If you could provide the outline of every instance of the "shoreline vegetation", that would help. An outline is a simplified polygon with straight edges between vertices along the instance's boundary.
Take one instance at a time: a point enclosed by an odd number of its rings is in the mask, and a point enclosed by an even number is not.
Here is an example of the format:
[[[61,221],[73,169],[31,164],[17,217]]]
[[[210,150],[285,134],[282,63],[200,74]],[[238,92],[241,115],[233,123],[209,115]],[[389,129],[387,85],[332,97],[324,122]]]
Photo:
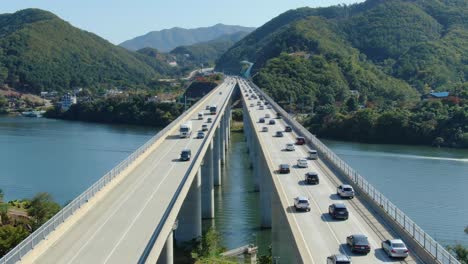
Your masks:
[[[0,188],[0,257],[2,257],[13,248],[57,213],[62,208],[59,204],[55,202],[50,194],[44,192],[38,193],[30,199],[14,200],[6,202],[3,201],[4,195],[3,191]]]

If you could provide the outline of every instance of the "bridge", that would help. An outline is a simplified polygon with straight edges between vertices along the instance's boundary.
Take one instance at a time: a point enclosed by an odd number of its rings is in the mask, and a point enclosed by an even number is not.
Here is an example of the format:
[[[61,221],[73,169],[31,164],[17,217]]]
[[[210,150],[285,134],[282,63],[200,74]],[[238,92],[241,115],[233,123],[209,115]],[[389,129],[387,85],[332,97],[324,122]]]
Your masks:
[[[173,263],[173,245],[200,238],[202,234],[201,220],[214,218],[214,186],[222,184],[221,168],[226,162],[226,151],[229,147],[232,103],[240,99],[243,109],[244,129],[254,170],[255,188],[260,192],[262,227],[272,229],[272,250],[277,263],[324,263],[331,254],[344,254],[352,256],[353,263],[460,263],[362,177],[291,117],[265,93],[251,82],[237,77],[227,77],[223,82],[150,140],[70,203],[51,219],[1,259],[0,263]],[[392,238],[402,238],[410,250],[410,256],[404,260],[389,259],[380,247],[381,242]],[[353,234],[363,234],[368,236],[372,251],[367,255],[354,255],[346,245],[346,237]],[[317,149],[319,160],[310,161],[308,170],[291,166],[291,174],[279,174],[277,170],[279,164],[295,164],[297,159],[306,157],[308,149]],[[328,214],[328,206],[335,202],[345,203],[351,214],[347,221],[334,221]],[[179,125],[191,121],[194,132],[207,124],[207,131],[203,139],[196,138],[194,133],[188,138],[179,138]],[[336,187],[343,183],[353,185],[357,196],[351,200],[341,200],[336,194]],[[297,196],[307,196],[311,202],[311,212],[295,212],[292,199]],[[317,172],[321,182],[317,185],[304,185],[304,174],[310,170]],[[294,142],[297,136],[304,137],[307,143],[290,152],[283,151],[285,144]],[[283,117],[270,126],[257,122],[268,113],[272,120],[278,113]],[[257,100],[250,99],[252,94],[262,97],[272,108],[263,110],[256,106]],[[183,149],[190,149],[192,155],[189,161],[180,161],[179,156]],[[274,137],[276,131],[284,131],[286,124],[293,129],[282,137]],[[217,105],[217,113],[212,116],[206,105]],[[262,132],[263,125],[269,127],[269,132]],[[197,116],[203,112],[202,119]]]

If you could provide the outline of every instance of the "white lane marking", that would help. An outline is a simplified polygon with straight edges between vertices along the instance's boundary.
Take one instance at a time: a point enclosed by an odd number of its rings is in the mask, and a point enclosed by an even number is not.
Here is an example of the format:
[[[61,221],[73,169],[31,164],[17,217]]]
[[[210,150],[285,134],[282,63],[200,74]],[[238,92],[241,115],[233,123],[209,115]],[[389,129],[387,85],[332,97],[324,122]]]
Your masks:
[[[144,171],[144,177],[141,177],[137,182],[132,189],[125,197],[125,198],[119,205],[105,221],[100,225],[98,229],[94,231],[92,235],[87,241],[84,245],[82,245],[72,258],[68,261],[68,263],[72,263],[81,252],[94,238],[97,234],[107,223],[120,209],[134,193],[140,186],[143,180],[144,181],[150,174],[150,172],[154,170],[154,168],[158,166],[161,161],[169,152],[173,150],[173,148],[169,148],[165,153],[165,154],[161,156],[155,164]],[[173,146],[177,145],[177,144],[182,141],[175,141],[174,145]],[[193,140],[193,139],[194,138],[190,137],[189,143]],[[41,255],[43,254],[42,252]]]
[[[146,201],[143,207],[133,219],[132,221],[125,231],[121,236],[117,243],[114,246],[104,261],[104,263],[107,263],[117,248],[121,243],[128,233],[131,230],[135,223],[151,201],[154,197],[154,196],[158,191],[162,184],[170,174],[170,173],[174,168],[176,164],[177,163],[173,163],[170,168],[167,172],[163,179],[162,179]],[[194,138],[192,136],[189,141],[185,146],[184,148],[187,148],[189,144],[190,145]],[[212,129],[214,126],[213,127],[214,121],[211,125],[210,129]],[[202,145],[198,146],[202,148]],[[194,162],[193,159],[192,162]]]

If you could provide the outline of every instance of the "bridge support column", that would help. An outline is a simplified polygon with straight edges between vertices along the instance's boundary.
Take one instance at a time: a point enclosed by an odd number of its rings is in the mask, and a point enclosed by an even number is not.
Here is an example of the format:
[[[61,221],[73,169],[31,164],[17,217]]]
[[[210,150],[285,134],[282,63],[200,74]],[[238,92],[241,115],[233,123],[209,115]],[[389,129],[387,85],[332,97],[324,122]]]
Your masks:
[[[163,249],[158,259],[157,264],[173,264],[174,262],[173,255],[174,257],[173,250],[173,232],[171,231],[167,239]]]
[[[259,191],[260,189],[260,183],[261,173],[263,173],[261,163],[263,163],[263,160],[260,160],[260,156],[259,154],[260,148],[258,140],[256,137],[253,137],[252,141],[251,139],[252,156],[251,160],[254,162],[253,167],[254,187],[254,191]]]
[[[214,158],[214,186],[219,186],[222,184],[221,163],[220,157],[221,155],[221,128],[220,126],[216,129],[214,139],[214,147],[213,151],[215,152],[213,154]]]
[[[189,191],[185,199],[178,216],[178,226],[175,232],[175,238],[177,245],[179,245],[184,242],[190,241],[193,239],[199,239],[202,235],[202,225],[201,218],[202,220],[201,209],[201,168],[199,168],[197,173],[193,181]]]
[[[267,165],[266,160],[262,152],[259,151],[259,157],[258,161],[259,171],[259,179],[261,210],[261,226],[265,228],[271,228],[272,224],[272,175],[270,175],[270,171]]]
[[[214,218],[214,193],[213,184],[214,180],[213,169],[213,141],[211,141],[206,152],[204,159],[204,163],[202,167],[202,219],[210,219]]]
[[[224,122],[225,116],[224,114],[220,123],[220,139],[221,143],[220,148],[221,159],[221,163],[223,166],[226,162],[226,131],[225,133],[226,129]]]

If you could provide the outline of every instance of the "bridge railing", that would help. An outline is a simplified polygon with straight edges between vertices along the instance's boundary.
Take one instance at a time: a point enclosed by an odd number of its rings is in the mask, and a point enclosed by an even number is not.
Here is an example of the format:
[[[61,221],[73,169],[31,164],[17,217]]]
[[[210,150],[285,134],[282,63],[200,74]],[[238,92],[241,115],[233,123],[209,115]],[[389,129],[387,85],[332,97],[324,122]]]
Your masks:
[[[55,215],[0,259],[0,263],[15,263],[17,262],[43,240],[53,231],[69,217],[75,213],[81,206],[85,204],[93,197],[104,187],[123,171],[131,165],[137,159],[143,154],[148,151],[151,146],[158,140],[167,136],[168,132],[189,116],[193,114],[194,109],[198,108],[211,94],[215,92],[216,88],[214,89],[168,125],[116,166],[103,176],[97,181],[77,197],[64,207]]]
[[[460,264],[460,262],[441,245],[437,242],[396,206],[387,198],[375,188],[363,177],[355,170],[339,157],[316,137],[296,121],[281,107],[268,95],[264,92],[254,83],[250,82],[251,86],[255,87],[258,91],[272,106],[277,112],[281,114],[294,130],[300,135],[304,137],[315,146],[320,153],[322,157],[327,159],[342,172],[348,179],[361,188],[361,190],[386,212],[391,219],[395,221],[398,225],[436,260],[444,264]]]

